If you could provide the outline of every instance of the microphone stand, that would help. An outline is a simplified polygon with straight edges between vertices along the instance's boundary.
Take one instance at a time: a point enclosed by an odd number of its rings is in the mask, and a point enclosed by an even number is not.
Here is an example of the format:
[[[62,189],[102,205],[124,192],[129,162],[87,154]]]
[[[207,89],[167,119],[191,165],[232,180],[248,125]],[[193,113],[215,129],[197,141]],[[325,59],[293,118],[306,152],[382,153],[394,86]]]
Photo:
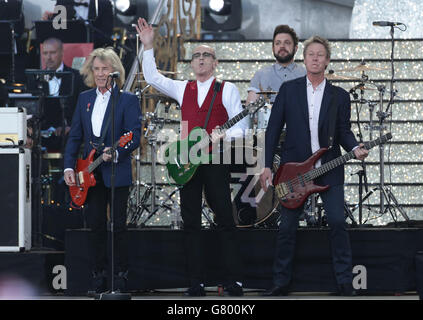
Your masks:
[[[111,170],[111,190],[110,213],[110,217],[111,221],[110,225],[111,233],[111,271],[112,275],[111,280],[111,289],[110,293],[105,293],[96,295],[95,299],[100,300],[130,300],[132,296],[128,293],[116,292],[114,289],[114,213],[115,191],[115,146],[115,111],[116,99],[115,90],[114,86],[115,82],[113,77],[109,76],[111,80],[111,100],[112,98],[111,107],[111,146],[112,155]],[[119,93],[119,88],[117,88],[117,92]],[[119,98],[119,94],[117,94],[117,99]]]

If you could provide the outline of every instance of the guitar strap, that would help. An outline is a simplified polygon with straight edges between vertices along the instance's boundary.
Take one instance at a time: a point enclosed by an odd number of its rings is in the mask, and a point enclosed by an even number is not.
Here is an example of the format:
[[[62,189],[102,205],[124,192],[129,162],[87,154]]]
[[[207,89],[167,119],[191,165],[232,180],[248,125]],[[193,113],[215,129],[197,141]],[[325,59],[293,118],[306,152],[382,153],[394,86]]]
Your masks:
[[[214,102],[217,94],[220,90],[221,86],[221,82],[220,82],[216,80],[214,86],[214,92],[210,106],[208,112],[203,129],[206,130],[207,126],[211,113]]]
[[[333,96],[331,102],[329,113],[329,126],[328,135],[329,133],[328,142],[328,148],[331,148],[333,144],[335,132],[336,123],[337,109],[337,97],[336,90],[333,89]]]

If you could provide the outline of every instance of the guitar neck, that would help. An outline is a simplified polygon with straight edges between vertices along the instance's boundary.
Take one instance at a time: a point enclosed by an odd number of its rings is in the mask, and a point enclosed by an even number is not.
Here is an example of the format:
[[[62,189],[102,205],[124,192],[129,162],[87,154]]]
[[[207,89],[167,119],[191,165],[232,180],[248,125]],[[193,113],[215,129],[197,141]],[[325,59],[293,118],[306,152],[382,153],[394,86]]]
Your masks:
[[[96,160],[93,161],[88,167],[88,172],[91,173],[104,161],[102,155],[99,155]],[[118,147],[119,143],[119,141],[117,141],[114,146],[114,147],[106,151],[106,153],[110,155],[114,149]]]
[[[350,160],[355,158],[354,150],[347,153],[337,158],[326,163],[320,167],[312,170],[307,173],[307,179],[312,180],[319,177],[337,167],[344,164]],[[390,133],[379,138],[375,140],[364,143],[364,149],[368,150],[382,143],[384,143],[392,137]]]
[[[221,130],[226,130],[230,128],[245,117],[246,116],[247,116],[249,112],[248,109],[244,109],[244,110],[229,120],[224,124],[221,126]]]
[[[309,177],[311,181],[321,176],[335,168],[339,166],[344,164],[355,157],[354,153],[355,152],[351,151],[344,155],[337,158],[333,160],[328,162],[321,166],[312,170],[308,173],[308,177]]]

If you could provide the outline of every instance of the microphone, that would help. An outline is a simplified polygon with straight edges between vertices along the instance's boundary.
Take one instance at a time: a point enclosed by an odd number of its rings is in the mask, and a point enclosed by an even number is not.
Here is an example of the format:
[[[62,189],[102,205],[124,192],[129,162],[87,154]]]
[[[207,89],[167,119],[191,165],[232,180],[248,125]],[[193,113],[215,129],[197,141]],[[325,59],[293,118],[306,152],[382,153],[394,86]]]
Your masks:
[[[403,23],[399,22],[380,21],[375,21],[371,24],[373,24],[373,26],[378,26],[382,27],[389,26],[393,26],[404,25]]]
[[[120,77],[120,73],[117,71],[111,73],[110,72],[109,77],[114,78],[119,78]]]

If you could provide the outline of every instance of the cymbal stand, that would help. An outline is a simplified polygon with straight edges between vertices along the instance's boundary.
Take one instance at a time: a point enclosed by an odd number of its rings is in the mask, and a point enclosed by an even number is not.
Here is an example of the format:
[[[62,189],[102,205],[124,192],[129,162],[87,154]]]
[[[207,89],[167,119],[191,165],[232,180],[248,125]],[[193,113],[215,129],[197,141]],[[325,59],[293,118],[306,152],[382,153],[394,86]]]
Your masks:
[[[363,202],[368,199],[374,193],[379,190],[380,197],[379,212],[381,216],[388,211],[395,222],[397,222],[396,210],[398,210],[405,220],[409,222],[409,218],[404,210],[400,205],[398,201],[392,192],[389,187],[385,186],[384,179],[385,179],[384,174],[384,145],[382,142],[379,146],[379,164],[380,178],[379,185],[368,192],[362,199]],[[379,93],[379,110],[376,114],[379,120],[377,126],[370,126],[370,130],[379,130],[379,137],[381,138],[386,128],[384,125],[384,120],[391,114],[383,111],[383,97],[386,89],[384,85],[378,85],[370,81],[369,84],[376,86]],[[355,211],[359,205],[358,205],[351,211]],[[387,205],[385,207],[385,200]]]
[[[370,122],[369,127],[365,126],[365,130],[370,128],[370,138],[373,124],[372,121],[372,116],[374,104],[370,105],[368,101],[364,99],[364,86],[366,81],[368,81],[368,77],[363,70],[361,77],[361,82],[356,86],[350,90],[350,92],[355,100],[358,100],[358,95],[355,90],[360,88],[360,98],[356,105],[356,110],[357,124],[359,133],[358,134],[359,142],[363,144],[363,136],[360,124],[360,112],[362,107],[358,108],[358,104],[362,105],[368,102],[370,109]],[[362,219],[363,197],[363,180],[366,193],[368,192],[367,172],[366,167],[364,159],[361,163],[361,169],[351,175],[357,174],[359,178],[359,199],[358,203],[359,213],[359,225],[362,226]],[[356,222],[354,221],[353,214],[354,210],[350,210],[347,204],[344,204],[344,208],[347,214],[350,218],[354,226],[356,226]]]

